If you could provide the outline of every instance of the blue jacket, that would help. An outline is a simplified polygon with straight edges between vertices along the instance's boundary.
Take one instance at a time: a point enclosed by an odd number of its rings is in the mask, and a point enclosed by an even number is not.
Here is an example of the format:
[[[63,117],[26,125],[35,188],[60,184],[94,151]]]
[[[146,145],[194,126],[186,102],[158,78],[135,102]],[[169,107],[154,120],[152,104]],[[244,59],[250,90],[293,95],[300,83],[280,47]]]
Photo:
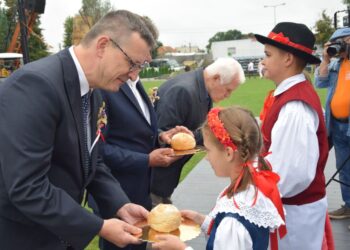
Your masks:
[[[315,84],[317,88],[328,88],[328,90],[325,109],[326,109],[325,115],[326,119],[326,124],[328,136],[331,136],[331,121],[332,117],[330,109],[330,103],[333,97],[336,88],[338,77],[340,66],[342,62],[342,59],[332,60],[328,67],[329,71],[328,75],[323,77],[319,76],[319,68],[316,69],[315,76]],[[349,124],[347,132],[347,136],[350,136],[350,116],[348,117],[349,123],[347,124]]]
[[[120,91],[115,93],[103,91],[103,97],[106,103],[106,110],[108,122],[104,132],[106,142],[101,144],[100,150],[105,163],[110,169],[112,174],[120,183],[123,189],[128,196],[131,202],[141,205],[148,209],[151,209],[151,201],[149,195],[151,169],[148,164],[149,160],[149,153],[157,148],[158,138],[156,116],[152,105],[141,83],[137,82],[137,87],[143,99],[147,104],[150,114],[151,125],[147,122],[137,101],[129,86],[126,83],[121,86]]]

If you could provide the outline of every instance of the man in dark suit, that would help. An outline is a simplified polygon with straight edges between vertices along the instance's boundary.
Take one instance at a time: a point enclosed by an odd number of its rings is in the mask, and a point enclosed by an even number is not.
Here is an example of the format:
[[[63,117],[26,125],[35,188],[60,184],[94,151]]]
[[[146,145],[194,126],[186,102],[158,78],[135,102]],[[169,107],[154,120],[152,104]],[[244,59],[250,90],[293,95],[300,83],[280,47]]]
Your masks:
[[[183,125],[193,132],[196,140],[197,144],[202,145],[203,143],[200,128],[205,119],[208,112],[212,106],[212,102],[218,102],[228,97],[245,79],[243,70],[240,64],[232,58],[220,58],[204,69],[200,69],[182,74],[164,83],[158,90],[159,99],[155,104],[155,108],[157,115],[159,130],[166,130],[177,125]],[[168,168],[157,168],[152,172],[151,191],[151,196],[153,205],[160,203],[171,203],[170,197],[178,184],[182,168],[187,161],[192,157],[186,156],[171,164]]]
[[[140,241],[134,235],[142,231],[131,224],[146,217],[148,212],[142,207],[131,203],[116,180],[98,158],[97,149],[93,142],[98,140],[99,130],[106,122],[102,102],[98,88],[115,92],[126,80],[136,78],[145,61],[151,60],[150,51],[156,40],[141,17],[128,11],[119,10],[109,13],[93,26],[79,45],[27,65],[12,74],[0,87],[0,245],[0,249],[83,249],[97,234],[116,245],[123,246]],[[99,208],[103,219],[96,216],[80,206],[83,200],[85,190],[92,195],[98,204],[105,204]]]
[[[105,164],[110,168],[113,175],[120,183],[123,189],[131,201],[144,207],[149,210],[152,209],[150,195],[150,178],[151,170],[155,167],[165,167],[179,158],[171,156],[174,150],[167,148],[158,148],[158,133],[156,116],[151,102],[140,81],[138,79],[135,81],[128,80],[126,84],[122,85],[119,92],[103,92],[103,98],[106,104],[106,111],[109,121],[103,132],[105,139],[101,144],[100,150]],[[103,250],[120,249],[107,241],[103,241]],[[166,132],[173,134],[180,131],[192,133],[180,127],[175,127]],[[145,244],[137,246],[130,246],[126,249],[145,249]]]

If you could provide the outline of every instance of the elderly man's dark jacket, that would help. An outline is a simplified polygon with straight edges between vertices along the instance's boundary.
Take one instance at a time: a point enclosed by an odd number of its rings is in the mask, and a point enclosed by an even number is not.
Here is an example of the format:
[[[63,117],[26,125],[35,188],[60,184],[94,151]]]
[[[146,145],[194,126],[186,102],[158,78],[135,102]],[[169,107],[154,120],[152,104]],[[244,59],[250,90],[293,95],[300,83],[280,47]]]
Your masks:
[[[198,145],[203,143],[200,128],[205,119],[208,112],[212,106],[212,101],[206,89],[204,80],[203,69],[197,69],[199,70],[189,72],[179,75],[174,78],[169,80],[162,84],[158,91],[159,99],[155,104],[155,108],[157,116],[159,129],[165,131],[174,127],[177,125],[182,125],[188,127],[194,134]],[[172,164],[166,168],[158,168],[153,170],[152,177],[151,192],[159,196],[168,197],[172,194],[178,183],[182,167],[189,160],[191,156],[186,156]]]

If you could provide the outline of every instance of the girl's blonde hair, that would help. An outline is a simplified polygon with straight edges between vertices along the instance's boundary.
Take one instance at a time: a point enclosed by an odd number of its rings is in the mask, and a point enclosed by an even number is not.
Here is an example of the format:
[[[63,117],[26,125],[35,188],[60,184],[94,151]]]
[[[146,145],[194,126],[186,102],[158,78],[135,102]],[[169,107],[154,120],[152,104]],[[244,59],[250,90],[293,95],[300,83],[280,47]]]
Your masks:
[[[260,165],[263,170],[269,169],[262,157],[259,156],[263,143],[259,125],[251,111],[238,106],[233,106],[231,107],[222,109],[219,114],[219,118],[223,124],[233,143],[237,146],[237,150],[242,162],[245,163],[249,161],[255,160],[258,155]],[[218,147],[224,150],[225,146],[220,143],[211,130],[206,120],[202,129],[203,133],[207,135],[209,140],[213,142]],[[251,183],[252,178],[248,167],[243,167],[243,171],[244,171],[242,180],[237,189],[238,192],[246,189],[248,184]],[[228,190],[228,195],[230,198],[233,194],[234,180],[231,184]]]

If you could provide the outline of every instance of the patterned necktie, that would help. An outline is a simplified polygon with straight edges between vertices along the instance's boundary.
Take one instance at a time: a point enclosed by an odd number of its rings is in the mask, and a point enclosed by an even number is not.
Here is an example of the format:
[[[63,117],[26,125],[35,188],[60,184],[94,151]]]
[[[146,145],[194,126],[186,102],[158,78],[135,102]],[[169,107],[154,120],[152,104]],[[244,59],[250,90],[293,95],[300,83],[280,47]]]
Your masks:
[[[85,156],[83,164],[84,171],[84,175],[85,179],[87,178],[89,173],[91,160],[90,161],[90,156],[88,146],[88,138],[87,136],[89,118],[88,120],[89,113],[90,99],[90,92],[88,92],[88,93],[82,96],[82,105],[83,125],[84,133],[83,142],[84,140],[83,148],[83,152]]]

